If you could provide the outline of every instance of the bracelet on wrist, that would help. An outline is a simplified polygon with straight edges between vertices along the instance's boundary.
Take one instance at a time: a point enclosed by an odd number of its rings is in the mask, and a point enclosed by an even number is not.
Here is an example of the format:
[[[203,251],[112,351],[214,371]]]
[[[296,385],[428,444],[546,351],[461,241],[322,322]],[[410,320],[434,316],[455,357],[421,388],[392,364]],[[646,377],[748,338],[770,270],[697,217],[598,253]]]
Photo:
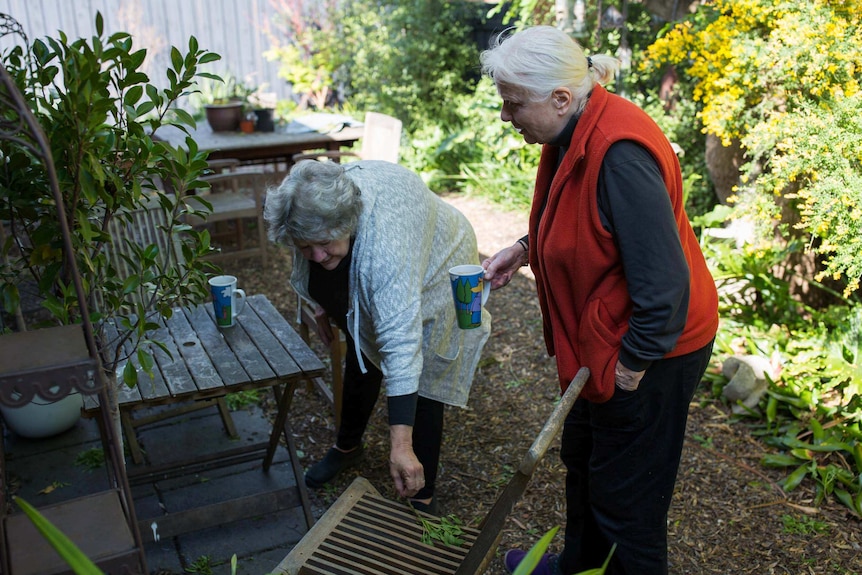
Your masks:
[[[526,241],[523,238],[516,241],[524,249],[524,253],[526,257],[524,262],[521,267],[529,265],[529,247]]]

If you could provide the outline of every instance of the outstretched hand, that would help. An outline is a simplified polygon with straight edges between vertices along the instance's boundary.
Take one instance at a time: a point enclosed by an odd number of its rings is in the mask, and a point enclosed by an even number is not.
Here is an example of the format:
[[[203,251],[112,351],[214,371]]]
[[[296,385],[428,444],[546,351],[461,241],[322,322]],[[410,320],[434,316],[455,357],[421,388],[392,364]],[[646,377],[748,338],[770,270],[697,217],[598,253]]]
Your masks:
[[[481,265],[485,268],[484,280],[490,282],[492,290],[500,288],[508,284],[514,275],[526,262],[526,254],[523,247],[517,243],[498,252],[494,255],[484,260]]]

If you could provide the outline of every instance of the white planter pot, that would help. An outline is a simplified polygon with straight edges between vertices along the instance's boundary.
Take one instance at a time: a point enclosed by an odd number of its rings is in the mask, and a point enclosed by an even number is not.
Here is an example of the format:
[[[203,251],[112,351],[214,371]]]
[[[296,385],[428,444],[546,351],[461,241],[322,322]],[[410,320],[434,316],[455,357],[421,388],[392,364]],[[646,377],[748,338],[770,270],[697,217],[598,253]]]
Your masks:
[[[74,393],[60,400],[53,402],[49,402],[39,397],[35,397],[30,403],[20,407],[10,407],[0,404],[0,411],[8,427],[17,435],[28,438],[40,438],[49,437],[63,432],[73,427],[81,416],[81,410],[83,406],[83,397],[78,393]]]

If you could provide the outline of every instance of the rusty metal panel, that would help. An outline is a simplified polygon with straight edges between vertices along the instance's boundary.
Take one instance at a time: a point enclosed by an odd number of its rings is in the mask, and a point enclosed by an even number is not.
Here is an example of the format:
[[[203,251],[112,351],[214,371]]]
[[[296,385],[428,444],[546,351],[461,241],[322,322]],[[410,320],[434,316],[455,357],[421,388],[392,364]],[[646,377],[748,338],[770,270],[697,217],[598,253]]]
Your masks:
[[[93,377],[98,363],[90,357],[80,325],[68,325],[10,334],[0,335],[0,403],[13,407],[25,405],[37,396],[49,401],[61,399],[74,391],[78,391],[84,394],[92,394],[99,391]]]

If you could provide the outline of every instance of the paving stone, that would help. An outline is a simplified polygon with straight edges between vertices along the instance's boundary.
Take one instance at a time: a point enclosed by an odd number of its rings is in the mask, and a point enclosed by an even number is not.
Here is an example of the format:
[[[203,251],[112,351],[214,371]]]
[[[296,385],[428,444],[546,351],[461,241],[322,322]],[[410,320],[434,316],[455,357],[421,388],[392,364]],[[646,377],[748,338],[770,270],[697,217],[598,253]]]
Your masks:
[[[108,475],[104,467],[89,469],[75,462],[81,454],[91,449],[103,450],[97,434],[94,441],[91,431],[86,429],[91,422],[83,420],[81,424],[69,431],[54,437],[40,440],[10,437],[7,444],[11,445],[11,453],[7,453],[7,471],[19,487],[16,494],[37,507],[51,504],[108,489]]]
[[[271,427],[259,409],[231,412],[239,437],[233,440],[225,433],[218,411],[214,408],[173,418],[169,424],[145,426],[139,429],[137,435],[150,465],[161,465],[217,452],[221,450],[239,448],[245,445],[252,445],[268,441]]]
[[[174,540],[170,539],[163,541],[155,542],[145,545],[145,554],[148,568],[150,573],[165,573],[184,574],[184,567],[181,562]],[[225,575],[229,575],[228,571]]]
[[[186,566],[203,556],[208,556],[213,564],[227,564],[225,569],[215,569],[214,573],[220,575],[229,575],[229,560],[234,553],[238,558],[238,573],[246,573],[250,575],[264,575],[270,572],[290,550],[306,531],[304,517],[301,507],[268,515],[257,519],[246,520],[180,536],[179,541],[180,550]],[[263,554],[275,548],[280,549],[275,553],[279,558],[270,564],[263,559]]]
[[[262,552],[258,552],[251,556],[247,557],[238,557],[237,568],[237,575],[266,575],[272,573],[278,565],[286,556],[297,542],[292,541],[281,546]]]
[[[229,559],[235,552],[239,559],[237,575],[264,575],[272,571],[307,530],[301,506],[255,518],[236,522],[147,544],[145,551],[150,572],[185,574],[185,568],[199,557],[206,555],[219,567],[213,570],[215,575],[230,575]],[[82,419],[72,430],[52,438],[33,440],[6,436],[8,470],[19,484],[17,493],[35,505],[42,506],[107,489],[107,472],[103,469],[88,471],[74,462],[81,452],[94,448],[102,449],[95,420]],[[277,489],[294,487],[296,482],[287,449],[280,445],[268,474],[262,471],[262,458],[185,477],[137,483],[131,488],[138,519],[161,516],[165,510],[174,512],[196,506]],[[229,449],[268,441],[271,425],[259,407],[253,406],[232,413],[241,440],[231,440],[226,434],[215,407],[138,428],[138,438],[148,449],[146,455],[151,464],[174,462],[183,457],[199,456],[223,449]],[[39,495],[39,491],[56,481],[60,486],[51,493]],[[129,471],[138,469],[128,458]]]

